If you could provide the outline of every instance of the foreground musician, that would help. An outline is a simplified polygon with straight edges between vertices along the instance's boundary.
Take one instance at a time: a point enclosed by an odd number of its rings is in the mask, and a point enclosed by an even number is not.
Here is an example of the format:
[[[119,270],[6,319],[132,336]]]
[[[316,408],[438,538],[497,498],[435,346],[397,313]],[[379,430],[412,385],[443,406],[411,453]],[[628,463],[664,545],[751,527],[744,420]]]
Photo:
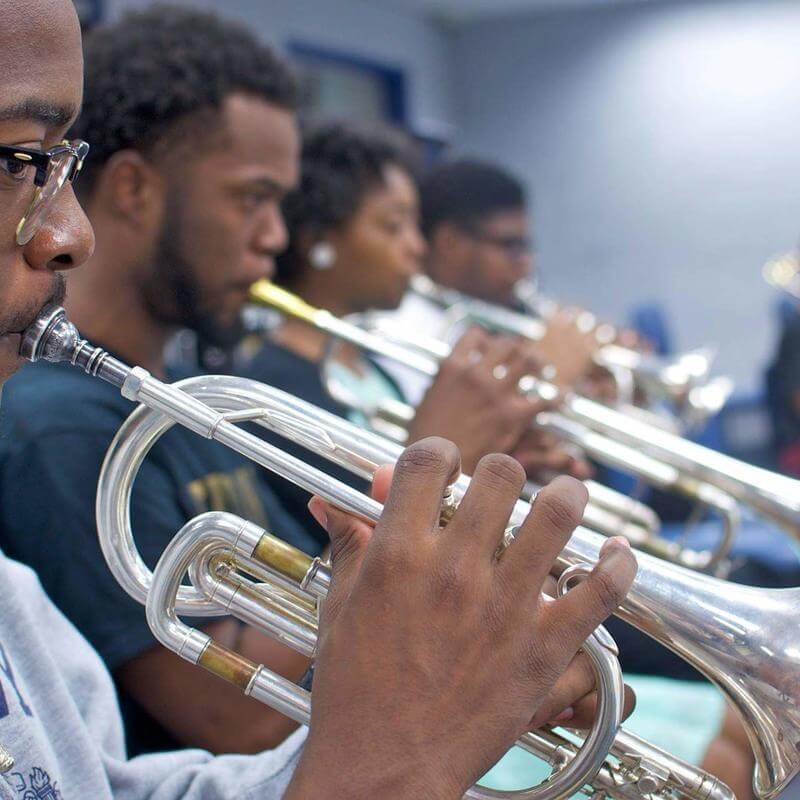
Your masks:
[[[326,517],[334,548],[334,580],[319,657],[311,731],[298,765],[301,735],[292,736],[279,750],[251,757],[210,755],[196,750],[127,759],[120,717],[110,676],[88,644],[51,604],[31,571],[0,555],[0,797],[54,796],[100,800],[195,800],[287,798],[457,798],[531,722],[550,718],[581,695],[581,662],[570,661],[584,636],[621,602],[636,568],[626,544],[611,539],[591,577],[562,600],[543,605],[537,592],[549,564],[581,516],[586,493],[567,478],[543,491],[515,546],[497,564],[490,558],[522,480],[517,466],[504,456],[483,461],[469,494],[443,540],[431,534],[443,488],[459,460],[451,445],[432,439],[408,452],[397,468],[382,521],[375,532],[316,502],[316,515]],[[47,301],[59,300],[64,288],[57,271],[81,265],[93,250],[92,232],[68,181],[45,208],[33,199],[52,195],[59,172],[51,172],[41,196],[34,193],[35,168],[61,140],[81,105],[80,25],[69,0],[7,0],[0,36],[0,192],[0,380],[17,370],[19,334]],[[28,534],[47,549],[56,543],[32,528]],[[48,160],[74,167],[75,159],[58,152]],[[458,692],[453,692],[453,666],[459,663]]]

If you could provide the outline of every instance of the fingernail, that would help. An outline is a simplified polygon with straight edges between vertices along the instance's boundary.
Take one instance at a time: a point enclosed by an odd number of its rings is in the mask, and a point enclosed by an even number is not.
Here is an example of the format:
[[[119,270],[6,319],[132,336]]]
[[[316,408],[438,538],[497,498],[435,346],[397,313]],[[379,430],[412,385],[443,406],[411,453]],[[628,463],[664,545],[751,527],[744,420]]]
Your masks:
[[[630,543],[624,536],[613,536],[606,540],[601,547],[600,554],[603,555],[614,549],[630,549]]]
[[[552,720],[553,723],[562,722],[566,721],[570,719],[574,716],[574,709],[570,706],[565,709]]]
[[[313,497],[308,504],[308,510],[320,526],[327,530],[328,518],[324,501],[317,497]]]

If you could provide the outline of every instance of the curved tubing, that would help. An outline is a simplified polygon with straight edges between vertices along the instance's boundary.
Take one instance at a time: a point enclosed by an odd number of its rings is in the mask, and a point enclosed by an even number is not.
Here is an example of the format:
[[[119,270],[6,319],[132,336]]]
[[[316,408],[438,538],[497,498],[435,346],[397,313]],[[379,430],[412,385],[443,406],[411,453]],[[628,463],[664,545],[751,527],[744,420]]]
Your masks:
[[[193,519],[182,528],[166,548],[154,572],[146,603],[147,619],[154,634],[162,644],[191,663],[200,665],[240,687],[243,691],[302,724],[310,724],[311,694],[262,665],[257,665],[217,644],[207,635],[181,622],[176,614],[175,605],[182,579],[191,565],[205,559],[215,550],[231,551],[234,562],[240,557],[258,560],[259,546],[267,533],[251,523],[224,512],[212,512]],[[464,796],[478,800],[553,800],[571,795],[591,780],[603,764],[616,739],[622,714],[623,683],[614,641],[601,626],[586,641],[582,649],[589,656],[595,673],[599,701],[596,717],[582,747],[566,765],[542,784],[522,790],[504,791],[478,786],[471,788]],[[276,623],[263,629],[280,640],[307,654],[313,652],[316,641],[316,627],[303,628],[291,623],[289,616],[277,616]],[[226,610],[237,616],[245,609],[240,619],[247,622],[259,616],[259,606],[270,609],[263,595],[254,594],[249,602],[235,603],[235,591],[225,598]]]

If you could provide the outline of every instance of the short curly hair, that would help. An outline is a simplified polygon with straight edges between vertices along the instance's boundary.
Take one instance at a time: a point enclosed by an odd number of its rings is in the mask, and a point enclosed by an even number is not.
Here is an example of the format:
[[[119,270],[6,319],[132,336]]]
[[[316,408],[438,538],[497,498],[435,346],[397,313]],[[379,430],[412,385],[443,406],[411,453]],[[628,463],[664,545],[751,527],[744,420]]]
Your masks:
[[[440,164],[433,168],[422,181],[420,186],[421,228],[426,238],[430,238],[438,226],[447,222],[466,227],[470,227],[498,212],[524,209],[527,204],[526,192],[521,182],[508,172],[493,163],[470,159],[460,159]]]
[[[411,140],[401,131],[385,126],[366,126],[338,121],[329,121],[307,127],[303,139],[300,185],[286,196],[283,205],[283,213],[289,233],[289,246],[276,260],[276,283],[290,284],[298,278],[304,267],[304,255],[299,249],[301,237],[314,238],[324,236],[326,231],[342,226],[356,214],[368,192],[384,183],[386,166],[398,166],[416,180],[417,156]]]
[[[90,192],[100,170],[114,153],[124,149],[135,149],[147,154],[176,144],[189,124],[196,122],[199,115],[208,115],[201,125],[191,127],[208,135],[226,98],[237,91],[252,95],[289,110],[297,109],[298,91],[294,75],[284,61],[243,27],[209,13],[158,3],[143,11],[126,14],[118,23],[93,29],[84,43],[85,82],[82,112],[69,135],[89,141],[92,150],[82,177],[83,191]]]

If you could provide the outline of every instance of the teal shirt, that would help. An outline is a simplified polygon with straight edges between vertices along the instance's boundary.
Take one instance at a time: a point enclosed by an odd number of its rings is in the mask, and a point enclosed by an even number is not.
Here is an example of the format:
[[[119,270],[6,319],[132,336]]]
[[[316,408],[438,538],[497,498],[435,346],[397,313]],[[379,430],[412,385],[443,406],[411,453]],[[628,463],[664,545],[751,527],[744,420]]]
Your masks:
[[[625,729],[691,764],[699,765],[708,746],[719,730],[724,712],[724,703],[721,693],[711,684],[650,676],[626,675],[625,680],[634,690],[638,699],[632,716],[622,725]],[[550,773],[550,767],[519,748],[512,748],[479,783],[496,789],[511,790],[533,786],[545,779]]]

